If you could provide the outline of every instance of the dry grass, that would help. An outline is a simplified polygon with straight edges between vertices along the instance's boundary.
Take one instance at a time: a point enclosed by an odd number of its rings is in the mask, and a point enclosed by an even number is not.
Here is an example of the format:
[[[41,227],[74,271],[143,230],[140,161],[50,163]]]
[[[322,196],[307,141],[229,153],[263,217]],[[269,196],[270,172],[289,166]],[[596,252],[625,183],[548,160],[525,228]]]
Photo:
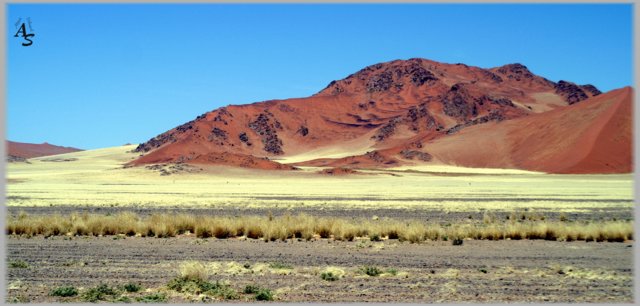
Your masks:
[[[628,221],[571,222],[550,221],[541,216],[519,215],[516,221],[511,218],[502,222],[493,217],[487,216],[482,222],[447,225],[431,224],[418,221],[410,221],[387,219],[356,219],[313,217],[306,214],[262,217],[258,216],[234,217],[206,216],[183,214],[156,214],[142,218],[128,211],[113,215],[91,214],[73,214],[67,217],[59,215],[32,216],[22,213],[7,220],[6,234],[32,236],[36,235],[53,236],[59,235],[82,236],[96,236],[119,235],[166,238],[190,233],[201,238],[214,237],[220,239],[239,237],[269,241],[292,239],[332,238],[336,240],[351,241],[357,238],[395,239],[417,243],[428,240],[471,239],[495,240],[510,239],[539,239],[569,241],[579,240],[620,242],[633,239],[633,223]]]

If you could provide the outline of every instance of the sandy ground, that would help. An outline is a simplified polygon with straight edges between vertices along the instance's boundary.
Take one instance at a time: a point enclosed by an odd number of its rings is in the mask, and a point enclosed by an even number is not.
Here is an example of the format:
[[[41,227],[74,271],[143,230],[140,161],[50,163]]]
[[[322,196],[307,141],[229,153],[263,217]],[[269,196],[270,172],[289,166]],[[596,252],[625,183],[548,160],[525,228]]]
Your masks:
[[[133,297],[154,292],[164,292],[171,302],[199,301],[199,297],[179,294],[166,288],[166,284],[176,276],[180,263],[186,260],[197,260],[207,265],[212,280],[226,281],[239,292],[248,284],[256,284],[275,292],[276,301],[357,302],[632,302],[632,245],[628,243],[607,243],[528,241],[465,241],[460,247],[444,241],[419,244],[400,243],[396,240],[377,242],[366,241],[340,242],[324,239],[313,241],[264,242],[259,240],[216,240],[182,236],[168,239],[150,238],[125,238],[115,240],[111,237],[82,238],[9,238],[7,248],[9,261],[24,260],[29,268],[8,268],[8,299],[27,299],[32,302],[72,301],[73,298],[49,297],[48,292],[55,287],[69,284],[82,289],[104,283],[115,286],[131,281],[144,285],[145,293],[129,294]],[[331,282],[320,279],[320,273],[329,268],[344,274],[341,279]],[[379,276],[367,276],[359,270],[364,266],[375,266],[386,272]],[[269,263],[282,262],[291,267],[282,269],[269,268]],[[249,301],[253,296],[241,294],[240,301]],[[396,269],[395,276],[389,270]]]

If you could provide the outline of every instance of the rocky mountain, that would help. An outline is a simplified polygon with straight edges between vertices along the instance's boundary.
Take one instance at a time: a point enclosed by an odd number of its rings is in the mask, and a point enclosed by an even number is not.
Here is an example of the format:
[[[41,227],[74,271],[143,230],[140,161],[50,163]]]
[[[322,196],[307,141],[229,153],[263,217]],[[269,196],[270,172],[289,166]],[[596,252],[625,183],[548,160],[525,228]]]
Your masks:
[[[525,169],[557,173],[631,172],[631,114],[631,89],[627,88],[603,94],[593,85],[580,85],[565,81],[554,82],[534,74],[521,64],[513,64],[487,69],[459,64],[447,64],[418,58],[406,60],[398,60],[369,66],[341,80],[330,82],[327,87],[310,97],[267,101],[244,105],[232,105],[211,111],[140,144],[135,151],[145,154],[130,164],[135,165],[172,162],[181,162],[275,169],[293,169],[292,165],[338,166],[356,168],[394,166],[425,163]],[[611,140],[606,133],[616,133],[617,146],[600,148]],[[487,151],[488,156],[477,153]]]

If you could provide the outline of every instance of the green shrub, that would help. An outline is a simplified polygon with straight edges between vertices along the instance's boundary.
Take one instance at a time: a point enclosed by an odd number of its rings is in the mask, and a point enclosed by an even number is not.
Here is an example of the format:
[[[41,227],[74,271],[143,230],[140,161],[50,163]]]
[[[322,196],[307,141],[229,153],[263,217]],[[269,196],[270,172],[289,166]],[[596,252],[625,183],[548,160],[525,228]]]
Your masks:
[[[257,293],[260,289],[258,286],[254,285],[247,285],[244,289],[243,293],[244,292],[246,294],[253,294]]]
[[[374,266],[366,266],[362,268],[362,270],[366,275],[373,276],[377,276],[383,273],[382,272],[379,268],[378,268]]]
[[[203,294],[220,297],[224,299],[238,299],[238,293],[228,286],[217,281],[213,283],[200,279],[194,279],[182,277],[178,277],[168,282],[167,287],[178,292],[185,292],[195,294]]]
[[[337,275],[335,275],[331,272],[323,272],[322,274],[321,272],[321,277],[323,280],[330,281],[334,281],[339,280],[339,276]]]
[[[273,299],[273,293],[268,289],[261,288],[256,294],[255,297],[256,300],[261,301],[272,301]]]
[[[395,276],[398,274],[398,270],[394,268],[390,268],[386,270],[386,274],[387,273],[392,275]]]
[[[75,296],[78,294],[78,290],[75,287],[71,286],[63,286],[54,289],[50,291],[50,295],[52,296],[56,296],[65,297]]]
[[[137,303],[138,302],[147,303],[158,303],[165,302],[166,300],[166,295],[161,293],[153,293],[155,294],[151,294],[136,298]]]
[[[374,234],[370,237],[370,241],[381,241],[381,239],[379,235],[380,234]]]
[[[270,268],[277,269],[293,269],[293,266],[280,262],[274,262],[269,265]]]
[[[102,284],[90,289],[82,295],[83,300],[90,302],[107,301],[108,296],[114,297],[119,293],[114,289],[105,284]]]
[[[123,286],[123,289],[128,292],[136,292],[140,291],[141,287],[139,284],[133,283],[128,283]]]
[[[14,268],[29,268],[29,267],[28,263],[22,260],[15,260],[9,262],[9,267]]]

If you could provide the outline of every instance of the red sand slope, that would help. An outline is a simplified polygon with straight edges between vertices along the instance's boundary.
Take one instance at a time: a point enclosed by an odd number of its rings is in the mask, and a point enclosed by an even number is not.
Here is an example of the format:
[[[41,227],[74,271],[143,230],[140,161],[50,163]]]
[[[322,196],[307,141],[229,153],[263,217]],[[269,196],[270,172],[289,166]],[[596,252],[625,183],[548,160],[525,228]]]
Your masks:
[[[444,163],[472,167],[505,168],[514,168],[555,173],[632,173],[632,89],[627,87],[606,93],[578,104],[523,118],[471,127],[449,137],[443,137],[426,144],[424,149]]]

